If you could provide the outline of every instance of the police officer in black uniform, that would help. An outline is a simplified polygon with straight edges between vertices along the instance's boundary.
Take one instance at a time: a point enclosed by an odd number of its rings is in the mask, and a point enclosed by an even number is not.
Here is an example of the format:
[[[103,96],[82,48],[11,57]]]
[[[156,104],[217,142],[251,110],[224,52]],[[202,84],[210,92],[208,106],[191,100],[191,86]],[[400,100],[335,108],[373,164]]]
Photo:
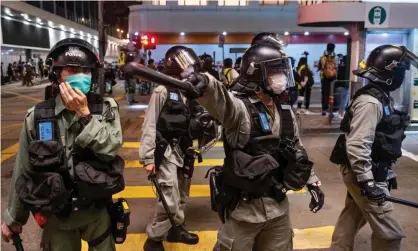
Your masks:
[[[123,171],[124,161],[116,154],[122,146],[122,133],[117,103],[112,98],[102,97],[92,92],[92,87],[96,82],[100,65],[96,51],[92,45],[82,39],[69,38],[60,41],[53,47],[48,55],[46,62],[50,67],[49,78],[52,84],[47,89],[46,100],[28,110],[21,133],[9,197],[9,203],[4,215],[5,222],[2,226],[2,236],[5,241],[10,241],[13,232],[20,233],[31,211],[43,229],[42,246],[45,251],[72,251],[81,250],[81,240],[88,242],[90,251],[116,251],[111,226],[111,222],[107,207],[111,201],[112,195],[124,189]],[[97,180],[90,179],[98,176]]]
[[[190,129],[190,123],[193,113],[192,100],[188,100],[180,90],[159,85],[154,91],[151,97],[148,108],[142,128],[141,145],[139,151],[140,161],[144,166],[148,175],[156,173],[157,182],[161,185],[162,192],[177,225],[177,230],[173,228],[161,200],[157,202],[155,215],[151,223],[147,226],[146,231],[148,238],[144,245],[144,251],[164,251],[162,242],[165,238],[169,242],[179,242],[191,245],[198,243],[199,239],[197,235],[187,231],[184,227],[186,200],[189,194],[191,175],[184,170],[185,156],[186,152],[192,145]],[[163,73],[178,79],[186,78],[193,72],[201,71],[202,63],[192,49],[182,46],[174,46],[167,51],[165,56]],[[158,147],[165,141],[168,145],[164,148]]]
[[[334,231],[331,250],[345,251],[353,250],[355,236],[361,227],[368,223],[373,231],[371,244],[373,251],[400,251],[401,239],[406,236],[399,222],[395,217],[392,203],[385,200],[385,196],[389,194],[387,179],[388,172],[397,159],[402,156],[401,144],[405,136],[404,132],[409,123],[409,116],[402,112],[394,109],[390,92],[397,90],[403,83],[406,71],[410,69],[411,65],[418,67],[418,57],[411,52],[404,46],[382,45],[372,51],[366,61],[360,62],[360,69],[353,72],[360,77],[366,78],[370,83],[356,92],[341,123],[341,129],[344,133],[338,139],[330,160],[340,166],[344,182],[348,191],[344,208],[339,218]]]

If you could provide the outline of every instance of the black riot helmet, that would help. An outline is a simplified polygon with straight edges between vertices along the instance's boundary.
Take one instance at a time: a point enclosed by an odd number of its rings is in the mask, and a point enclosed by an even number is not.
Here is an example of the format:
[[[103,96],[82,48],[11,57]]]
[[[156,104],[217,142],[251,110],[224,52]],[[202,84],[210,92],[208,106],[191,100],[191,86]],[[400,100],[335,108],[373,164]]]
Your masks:
[[[260,88],[271,96],[281,94],[276,91],[271,89],[274,83],[281,82],[287,88],[294,86],[294,80],[289,58],[278,48],[272,45],[266,44],[253,45],[246,51],[242,57],[239,79],[231,86],[231,90],[241,93],[251,94],[260,89]]]
[[[267,44],[272,45],[280,49],[283,47],[287,46],[287,44],[286,40],[281,37],[276,33],[268,32],[263,32],[258,34],[252,39],[251,46],[259,44]]]
[[[52,83],[59,84],[58,75],[59,77],[60,72],[63,67],[75,67],[86,68],[90,69],[92,77],[92,86],[95,84],[98,78],[98,70],[101,66],[98,55],[97,50],[91,44],[84,40],[77,38],[66,38],[56,43],[50,51],[48,55],[45,63],[49,69],[49,79]]]
[[[387,90],[394,91],[400,87],[404,79],[406,70],[409,70],[411,65],[418,68],[418,57],[410,51],[405,46],[386,45],[382,45],[372,50],[365,63],[363,60],[360,64],[360,69],[353,71],[355,75],[365,78]]]
[[[187,77],[190,73],[195,72],[199,72],[202,68],[202,62],[200,58],[196,54],[193,50],[184,46],[173,46],[166,52],[164,62],[164,66],[163,73],[175,77],[179,77],[183,78]]]

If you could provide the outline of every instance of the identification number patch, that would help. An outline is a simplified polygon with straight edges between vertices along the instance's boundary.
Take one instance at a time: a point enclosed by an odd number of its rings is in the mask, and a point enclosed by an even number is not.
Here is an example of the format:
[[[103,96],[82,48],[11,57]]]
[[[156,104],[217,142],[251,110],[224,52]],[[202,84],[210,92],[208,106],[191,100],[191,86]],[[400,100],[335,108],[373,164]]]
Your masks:
[[[178,93],[172,92],[170,92],[170,100],[178,101],[179,100],[179,96]]]
[[[259,115],[264,132],[265,131],[271,131],[267,116],[266,115],[265,113],[259,113]]]
[[[385,106],[384,109],[385,114],[386,116],[390,116],[391,113],[390,110],[389,106]]]
[[[39,123],[39,134],[40,140],[51,140],[53,139],[53,135],[52,122],[50,121],[48,122],[43,122]]]

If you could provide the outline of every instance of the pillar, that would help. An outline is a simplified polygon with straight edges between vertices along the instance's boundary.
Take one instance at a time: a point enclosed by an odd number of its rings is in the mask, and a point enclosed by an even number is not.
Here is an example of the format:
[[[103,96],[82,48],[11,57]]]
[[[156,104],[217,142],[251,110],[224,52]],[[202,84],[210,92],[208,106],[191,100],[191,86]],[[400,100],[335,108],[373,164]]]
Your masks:
[[[354,23],[344,27],[350,32],[350,36],[351,42],[350,47],[348,51],[350,52],[350,85],[349,89],[350,97],[352,97],[354,93],[364,85],[364,79],[358,77],[352,73],[353,70],[357,70],[359,66],[360,61],[364,59],[365,54],[366,36],[366,30],[364,27],[364,23]]]
[[[416,123],[418,123],[418,69],[415,69],[412,65],[411,68],[411,78],[410,80],[411,85],[410,100],[409,105],[410,103],[409,109],[410,107],[411,120]],[[411,41],[409,50],[410,49],[415,55],[418,55],[418,29],[411,29],[410,36],[410,41]],[[408,84],[409,81],[404,81]]]
[[[31,57],[32,59],[32,50],[30,49],[25,49],[25,53],[26,59],[25,61],[27,62]]]

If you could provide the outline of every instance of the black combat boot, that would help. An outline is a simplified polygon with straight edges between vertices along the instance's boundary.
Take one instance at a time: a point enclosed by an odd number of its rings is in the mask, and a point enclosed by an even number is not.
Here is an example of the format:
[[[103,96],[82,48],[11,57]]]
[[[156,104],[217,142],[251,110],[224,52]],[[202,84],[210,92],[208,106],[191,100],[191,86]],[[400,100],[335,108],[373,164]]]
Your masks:
[[[144,248],[143,246],[144,251],[165,251],[164,247],[163,246],[162,241],[156,241],[149,238],[148,238],[144,244]]]
[[[199,242],[199,238],[198,235],[191,233],[186,230],[185,230],[183,225],[179,225],[178,227],[177,225],[177,229],[175,229],[172,227],[169,231],[167,237],[167,241],[170,242],[178,242],[191,245],[197,244]]]

